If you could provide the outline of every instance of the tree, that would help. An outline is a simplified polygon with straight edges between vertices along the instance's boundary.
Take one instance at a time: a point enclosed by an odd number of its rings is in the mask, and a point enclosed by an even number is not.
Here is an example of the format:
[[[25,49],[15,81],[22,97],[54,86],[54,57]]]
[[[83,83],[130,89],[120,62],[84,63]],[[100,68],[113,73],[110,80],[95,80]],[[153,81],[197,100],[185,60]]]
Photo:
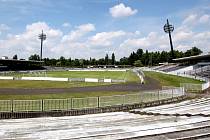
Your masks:
[[[201,50],[196,47],[192,47],[191,49],[186,51],[185,53],[185,57],[187,57],[201,54],[203,52]]]
[[[136,53],[134,52],[132,52],[129,57],[128,60],[129,60],[129,64],[132,65],[133,65],[134,61],[139,59],[138,58],[138,57]]]
[[[43,59],[46,66],[59,66],[78,67],[92,65],[111,65],[109,64],[116,65],[127,65],[142,66],[142,65],[146,66],[150,65],[150,66],[159,64],[160,63],[169,62],[170,60],[171,52],[164,51],[148,52],[148,50],[145,51],[145,52],[141,49],[140,48],[135,51],[131,52],[129,56],[127,57],[122,57],[118,62],[115,58],[115,54],[113,52],[110,58],[109,57],[107,53],[104,58],[94,59],[96,58],[82,59],[70,59],[72,58],[66,59],[62,56],[58,59],[54,59],[46,58]],[[174,50],[174,54],[175,58],[179,58],[188,56],[197,55],[201,54],[202,52],[201,50],[195,47],[193,47],[185,52]],[[40,59],[39,55],[35,54],[29,57],[29,60],[40,60]],[[13,59],[15,59],[18,57],[15,55],[14,54]]]
[[[79,65],[83,67],[84,67],[84,59],[80,59],[79,61]]]
[[[105,65],[106,63],[105,64],[105,60],[106,59],[102,58],[98,60],[98,64],[101,65]]]
[[[96,59],[95,58],[91,58],[90,63],[92,65],[96,65]]]
[[[18,58],[16,53],[13,57],[13,59],[17,60]]]
[[[71,66],[72,65],[72,61],[70,57],[67,61],[66,59],[66,64],[67,66]]]
[[[112,57],[111,61],[112,65],[115,65],[115,55],[116,54],[112,53]]]
[[[143,54],[143,58],[142,61],[146,67],[149,63],[149,54],[148,50],[145,51],[147,52]]]
[[[136,53],[138,57],[139,60],[141,60],[143,54],[143,50],[142,49],[138,49]]]
[[[142,60],[136,60],[133,65],[137,67],[142,67],[143,65],[141,61]]]
[[[129,61],[127,57],[124,57],[120,59],[120,65],[129,65]]]
[[[34,60],[36,61],[40,60],[40,56],[36,54],[32,55],[29,57],[29,60]]]
[[[75,66],[78,66],[76,67],[80,66],[80,64],[79,59],[75,59],[74,62]]]
[[[106,53],[105,60],[105,64],[108,65],[109,59],[108,53],[107,55]]]
[[[160,54],[160,59],[159,63],[168,62],[169,58],[169,53],[165,51],[162,51]]]
[[[65,66],[66,61],[65,57],[61,56],[59,60],[60,61],[60,65],[63,66]]]

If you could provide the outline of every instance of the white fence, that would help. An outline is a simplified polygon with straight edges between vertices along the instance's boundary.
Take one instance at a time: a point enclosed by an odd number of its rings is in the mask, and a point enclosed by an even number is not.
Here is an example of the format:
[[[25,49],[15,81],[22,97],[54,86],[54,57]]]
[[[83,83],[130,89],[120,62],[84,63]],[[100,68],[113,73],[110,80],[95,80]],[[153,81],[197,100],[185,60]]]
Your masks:
[[[72,69],[67,71],[105,71],[116,72],[114,71],[119,72],[117,71],[121,72],[124,72],[130,69]]]
[[[22,77],[19,79],[24,80],[29,80],[42,81],[68,81],[68,78],[62,78],[48,77]]]
[[[15,78],[13,77],[2,76],[1,75],[0,80],[13,80]]]
[[[97,82],[112,83],[124,83],[125,81],[126,80],[118,79],[106,79],[90,78],[66,78],[50,77],[21,77],[15,78],[17,77],[12,77],[0,76],[0,80],[22,80],[37,81],[56,81],[60,82],[58,81],[62,82],[60,81],[67,82]]]
[[[112,81],[112,79],[104,79],[104,82],[107,83],[111,83]]]
[[[95,78],[85,78],[85,82],[99,82],[99,80]]]

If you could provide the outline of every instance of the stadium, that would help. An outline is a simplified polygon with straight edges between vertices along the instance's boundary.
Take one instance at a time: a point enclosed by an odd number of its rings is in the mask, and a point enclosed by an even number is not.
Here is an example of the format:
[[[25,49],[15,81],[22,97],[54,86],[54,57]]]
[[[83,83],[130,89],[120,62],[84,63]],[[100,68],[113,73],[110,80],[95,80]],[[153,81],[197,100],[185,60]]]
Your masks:
[[[157,66],[150,67],[134,68],[73,68],[46,67],[49,69],[34,69],[34,64],[29,70],[7,71],[1,71],[0,106],[1,127],[2,129],[0,139],[6,139],[11,138],[13,132],[16,133],[16,139],[39,139],[44,138],[49,139],[53,138],[60,139],[140,139],[180,139],[203,138],[209,137],[209,96],[205,97],[198,93],[209,93],[209,66],[207,62],[209,55],[199,55],[174,60],[175,63],[168,63]],[[1,63],[8,68],[11,62],[13,67],[19,66],[22,61],[18,62],[9,61],[8,63]],[[29,65],[31,63],[36,63],[40,64],[39,62],[23,61],[23,65]],[[82,128],[82,132],[78,131]]]
[[[0,139],[5,140],[11,139],[18,140],[48,139],[63,140],[100,140],[166,140],[170,139],[177,140],[188,140],[195,139],[204,140],[210,138],[210,84],[209,80],[210,76],[210,52],[204,53],[199,49],[195,47],[185,52],[174,50],[171,33],[174,31],[174,27],[167,18],[167,21],[162,30],[169,36],[170,51],[154,52],[150,52],[143,50],[140,46],[127,57],[124,56],[116,61],[114,51],[113,51],[110,59],[106,53],[105,58],[95,59],[93,52],[90,58],[75,59],[71,58],[67,59],[62,56],[57,59],[53,58],[42,58],[45,50],[45,46],[44,42],[46,41],[46,50],[45,55],[51,52],[48,45],[54,41],[52,40],[47,41],[48,33],[50,39],[50,33],[56,34],[51,30],[45,34],[45,30],[42,30],[41,34],[36,34],[41,43],[40,55],[35,54],[30,56],[28,60],[22,59],[17,60],[17,57],[10,58],[4,55],[0,60]],[[75,38],[82,35],[75,36],[79,31],[85,32],[96,29],[85,29],[83,25],[82,27],[76,27],[78,31],[71,31]],[[110,8],[110,13],[113,9],[126,6],[119,2],[115,7]],[[135,36],[139,34],[127,33],[127,35]],[[65,35],[62,43],[66,41],[65,38],[69,35]],[[105,46],[111,42],[104,42]],[[70,25],[64,25],[70,28]],[[2,51],[6,48],[0,48]],[[54,40],[58,39],[53,36]],[[99,33],[101,35],[107,33]],[[68,40],[72,41],[72,37]]]

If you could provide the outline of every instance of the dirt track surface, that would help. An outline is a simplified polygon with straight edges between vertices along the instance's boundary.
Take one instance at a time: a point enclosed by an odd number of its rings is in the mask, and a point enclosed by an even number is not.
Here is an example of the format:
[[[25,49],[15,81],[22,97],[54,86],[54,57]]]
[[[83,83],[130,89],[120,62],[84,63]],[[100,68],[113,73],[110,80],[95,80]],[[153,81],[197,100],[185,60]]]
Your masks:
[[[161,89],[161,87],[159,81],[153,79],[148,77],[146,77],[145,80],[146,80],[146,84],[133,83],[123,84],[106,85],[102,86],[81,87],[67,88],[45,88],[41,89],[37,88],[35,89],[17,88],[0,88],[0,93],[1,95],[6,94],[6,95],[10,94],[14,95],[15,94],[19,95],[24,94],[46,94],[65,93],[76,93],[87,92],[91,92],[110,91],[114,91],[118,92],[127,91],[137,91],[150,90]]]

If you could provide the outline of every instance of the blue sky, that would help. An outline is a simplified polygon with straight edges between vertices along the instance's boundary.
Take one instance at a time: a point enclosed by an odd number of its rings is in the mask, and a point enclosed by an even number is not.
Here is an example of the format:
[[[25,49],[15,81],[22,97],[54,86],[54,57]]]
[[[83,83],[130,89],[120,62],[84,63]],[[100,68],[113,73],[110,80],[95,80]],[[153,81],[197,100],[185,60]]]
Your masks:
[[[40,43],[36,36],[43,30],[47,35],[47,39],[44,43],[43,57],[58,58],[61,56],[75,58],[104,57],[106,53],[110,53],[115,52],[117,58],[130,55],[129,54],[139,48],[144,50],[155,51],[168,50],[170,49],[167,35],[164,33],[162,28],[168,18],[175,27],[173,35],[175,49],[184,50],[190,49],[191,47],[196,46],[205,52],[209,52],[210,38],[210,0],[124,0],[43,0],[0,0],[0,56],[5,55],[11,57],[16,54],[21,58],[27,58],[32,54],[39,53],[40,47]]]

